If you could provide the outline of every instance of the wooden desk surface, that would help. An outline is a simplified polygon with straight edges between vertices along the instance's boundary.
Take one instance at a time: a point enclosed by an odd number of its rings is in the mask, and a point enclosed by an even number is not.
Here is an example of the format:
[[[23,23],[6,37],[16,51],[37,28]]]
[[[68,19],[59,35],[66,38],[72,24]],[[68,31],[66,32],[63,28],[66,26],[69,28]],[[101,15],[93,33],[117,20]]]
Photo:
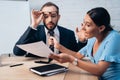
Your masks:
[[[34,63],[35,60],[39,60],[34,58],[18,57],[2,57],[2,65],[4,65],[0,67],[0,80],[49,80],[47,79],[52,80],[98,80],[97,77],[77,67],[71,64],[67,63],[62,64],[58,63],[55,61],[51,62],[54,63],[56,63],[62,65],[63,65],[69,68],[69,71],[65,73],[62,73],[54,75],[47,77],[43,77],[36,74],[30,71],[29,68],[32,67],[36,66],[45,65],[45,64]],[[9,66],[14,64],[18,64],[19,63],[23,63],[23,65],[14,67],[9,67]]]

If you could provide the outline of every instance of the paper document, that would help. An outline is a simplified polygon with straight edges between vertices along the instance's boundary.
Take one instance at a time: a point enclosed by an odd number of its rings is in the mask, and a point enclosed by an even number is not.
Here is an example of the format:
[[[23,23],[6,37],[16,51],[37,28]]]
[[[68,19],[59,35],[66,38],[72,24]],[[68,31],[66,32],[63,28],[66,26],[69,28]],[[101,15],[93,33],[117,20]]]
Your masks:
[[[50,53],[54,53],[50,50],[52,49],[48,49],[50,48],[42,41],[38,41],[40,42],[37,42],[26,44],[17,45],[17,46],[25,51],[28,51],[26,52],[31,53],[38,56],[43,57],[48,57]]]

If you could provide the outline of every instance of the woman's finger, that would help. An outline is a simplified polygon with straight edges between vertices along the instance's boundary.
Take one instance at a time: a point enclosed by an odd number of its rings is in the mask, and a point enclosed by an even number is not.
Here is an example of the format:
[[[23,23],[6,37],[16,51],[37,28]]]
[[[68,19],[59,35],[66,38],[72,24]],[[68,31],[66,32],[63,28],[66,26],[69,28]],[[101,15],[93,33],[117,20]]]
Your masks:
[[[77,26],[76,29],[76,33],[80,32],[79,31]]]

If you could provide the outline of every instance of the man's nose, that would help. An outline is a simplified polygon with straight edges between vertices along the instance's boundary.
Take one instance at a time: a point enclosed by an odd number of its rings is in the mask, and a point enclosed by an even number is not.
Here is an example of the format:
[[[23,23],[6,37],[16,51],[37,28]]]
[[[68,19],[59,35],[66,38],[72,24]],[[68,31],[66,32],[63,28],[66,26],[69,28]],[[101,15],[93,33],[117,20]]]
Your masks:
[[[52,21],[52,17],[50,15],[48,18],[49,21]]]

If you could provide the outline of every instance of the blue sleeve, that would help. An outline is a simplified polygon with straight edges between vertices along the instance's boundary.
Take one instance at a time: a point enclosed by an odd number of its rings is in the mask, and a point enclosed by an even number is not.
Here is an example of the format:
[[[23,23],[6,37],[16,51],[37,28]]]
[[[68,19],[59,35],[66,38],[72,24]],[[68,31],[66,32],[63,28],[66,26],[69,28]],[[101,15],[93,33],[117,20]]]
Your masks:
[[[106,43],[105,48],[104,46],[104,50],[102,54],[102,55],[99,60],[105,60],[103,61],[113,62],[120,63],[120,44],[119,39],[120,41],[120,35],[118,34],[114,34]]]
[[[90,38],[92,39],[88,39],[87,45],[80,50],[79,51],[80,53],[86,57],[90,56],[91,54],[92,47],[95,40],[95,38]]]
[[[84,55],[82,56],[87,56],[87,45],[84,47],[80,50],[79,49],[80,54]]]

